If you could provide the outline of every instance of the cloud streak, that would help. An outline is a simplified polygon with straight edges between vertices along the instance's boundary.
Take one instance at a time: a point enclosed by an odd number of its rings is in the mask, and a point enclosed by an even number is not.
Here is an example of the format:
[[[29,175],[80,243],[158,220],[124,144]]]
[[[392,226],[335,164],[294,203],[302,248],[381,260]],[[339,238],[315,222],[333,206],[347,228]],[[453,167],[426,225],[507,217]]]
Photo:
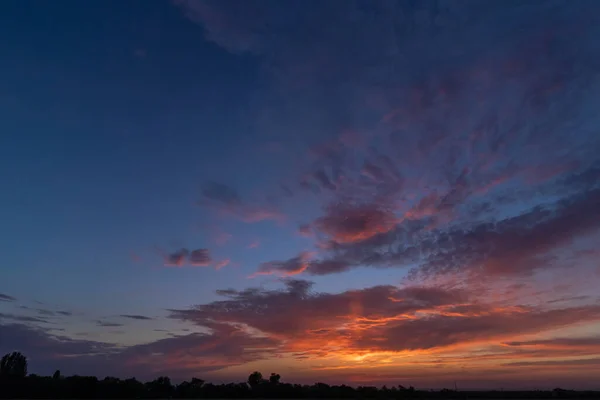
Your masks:
[[[6,294],[0,293],[0,301],[4,301],[8,302],[17,301],[15,300],[17,299],[12,296]]]

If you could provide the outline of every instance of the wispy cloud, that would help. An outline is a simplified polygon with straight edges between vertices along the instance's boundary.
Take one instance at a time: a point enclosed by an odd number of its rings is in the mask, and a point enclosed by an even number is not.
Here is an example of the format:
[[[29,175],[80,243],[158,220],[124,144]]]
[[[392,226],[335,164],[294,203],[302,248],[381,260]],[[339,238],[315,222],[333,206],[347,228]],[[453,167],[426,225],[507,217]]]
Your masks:
[[[202,206],[215,208],[224,214],[235,217],[245,222],[252,223],[258,222],[266,220],[281,221],[285,220],[285,216],[278,210],[272,206],[253,204],[243,200],[241,196],[236,190],[229,186],[222,183],[214,182],[207,182],[202,190],[202,198],[198,205]]]
[[[215,264],[215,269],[219,270],[220,269],[230,264],[230,259],[225,259],[220,261]]]
[[[101,327],[120,327],[124,326],[124,324],[106,321],[98,320],[99,321],[95,321],[96,326]]]
[[[16,298],[12,296],[6,294],[0,293],[0,301],[16,301]]]
[[[121,314],[120,317],[136,320],[154,320],[154,318],[142,315],[130,314]]]

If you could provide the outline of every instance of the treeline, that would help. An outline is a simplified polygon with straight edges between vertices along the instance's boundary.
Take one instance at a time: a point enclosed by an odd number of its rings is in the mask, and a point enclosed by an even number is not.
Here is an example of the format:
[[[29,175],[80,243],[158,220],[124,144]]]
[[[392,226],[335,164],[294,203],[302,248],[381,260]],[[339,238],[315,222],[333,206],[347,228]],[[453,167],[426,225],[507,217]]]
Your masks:
[[[249,375],[247,382],[215,385],[196,378],[174,385],[168,377],[162,377],[143,383],[134,378],[124,379],[109,377],[102,379],[92,376],[62,376],[59,370],[51,376],[41,376],[34,374],[27,374],[27,358],[19,353],[11,353],[3,357],[0,363],[0,398],[44,399],[49,398],[74,399],[130,399],[205,398],[210,399],[225,398],[229,399],[242,398],[363,398],[386,399],[502,399],[553,398],[600,398],[600,392],[579,392],[556,389],[552,391],[511,391],[461,392],[453,390],[429,391],[417,390],[412,387],[397,386],[389,387],[360,386],[356,388],[344,385],[329,385],[322,383],[305,385],[282,383],[280,375],[273,373],[265,380],[259,371]]]

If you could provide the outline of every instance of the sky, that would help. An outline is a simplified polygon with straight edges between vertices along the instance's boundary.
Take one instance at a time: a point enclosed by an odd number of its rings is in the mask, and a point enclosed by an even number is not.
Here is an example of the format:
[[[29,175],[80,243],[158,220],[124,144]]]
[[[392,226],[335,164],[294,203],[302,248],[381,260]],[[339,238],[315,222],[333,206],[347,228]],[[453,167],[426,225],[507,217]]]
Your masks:
[[[600,131],[600,3],[596,0],[325,0],[127,0],[79,1],[7,0],[0,2],[0,247],[0,352],[21,351],[29,358],[29,372],[148,378],[167,375],[175,381],[197,377],[215,382],[244,381],[252,371],[278,372],[286,382],[367,385],[478,388],[596,388],[600,381]]]

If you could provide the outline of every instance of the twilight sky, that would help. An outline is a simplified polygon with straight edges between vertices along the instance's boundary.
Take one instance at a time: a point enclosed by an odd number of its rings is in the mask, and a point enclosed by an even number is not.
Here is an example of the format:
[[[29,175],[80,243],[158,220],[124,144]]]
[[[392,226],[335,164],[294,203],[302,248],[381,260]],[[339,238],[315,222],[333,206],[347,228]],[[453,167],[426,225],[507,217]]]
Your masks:
[[[284,381],[390,385],[482,387],[594,387],[600,374],[600,130],[600,3],[596,0],[251,0],[58,0],[7,0],[0,2],[0,223],[0,354],[19,349],[30,358],[30,372],[149,378],[165,373],[177,381],[195,376],[214,381],[244,380],[253,370],[281,373]]]

